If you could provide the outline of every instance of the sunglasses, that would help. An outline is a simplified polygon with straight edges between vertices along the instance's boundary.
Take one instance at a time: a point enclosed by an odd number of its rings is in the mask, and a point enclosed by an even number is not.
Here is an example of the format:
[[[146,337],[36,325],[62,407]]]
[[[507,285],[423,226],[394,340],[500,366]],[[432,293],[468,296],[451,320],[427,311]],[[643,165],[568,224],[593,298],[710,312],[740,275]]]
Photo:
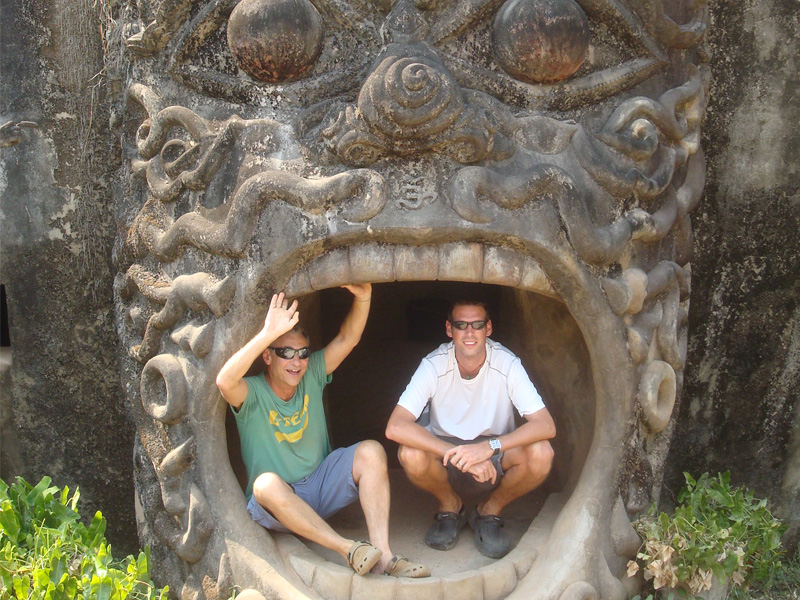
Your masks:
[[[475,330],[481,330],[485,328],[488,320],[478,320],[470,322],[459,320],[455,321],[450,321],[452,327],[458,330],[466,330],[469,325]]]
[[[269,347],[269,349],[273,350],[277,356],[283,359],[289,360],[293,359],[297,355],[301,359],[306,359],[309,355],[309,348],[305,347],[297,349],[289,347]]]

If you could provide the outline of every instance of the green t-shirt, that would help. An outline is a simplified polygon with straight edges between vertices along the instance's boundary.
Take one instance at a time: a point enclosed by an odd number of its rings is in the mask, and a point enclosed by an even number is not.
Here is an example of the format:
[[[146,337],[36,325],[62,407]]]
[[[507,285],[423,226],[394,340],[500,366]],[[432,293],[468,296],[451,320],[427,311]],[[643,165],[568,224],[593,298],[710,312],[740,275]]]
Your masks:
[[[261,473],[273,472],[289,483],[293,483],[312,473],[331,451],[322,400],[323,387],[331,381],[331,376],[327,375],[323,351],[318,351],[310,355],[307,370],[291,399],[287,402],[281,399],[274,393],[263,375],[245,378],[248,388],[246,399],[238,409],[233,409],[240,437],[242,457],[246,468],[248,479],[246,494],[248,500],[252,495],[252,484]]]

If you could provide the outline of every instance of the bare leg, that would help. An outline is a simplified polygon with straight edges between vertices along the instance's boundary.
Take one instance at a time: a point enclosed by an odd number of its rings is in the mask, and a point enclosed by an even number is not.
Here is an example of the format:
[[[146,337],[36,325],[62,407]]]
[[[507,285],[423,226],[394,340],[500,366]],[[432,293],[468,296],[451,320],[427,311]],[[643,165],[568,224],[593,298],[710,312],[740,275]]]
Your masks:
[[[374,440],[367,440],[360,443],[355,451],[353,463],[353,478],[359,489],[359,499],[365,516],[371,544],[383,551],[383,556],[371,571],[382,574],[386,566],[393,556],[389,543],[390,488],[389,484],[386,455],[382,446]]]
[[[452,512],[458,514],[462,507],[462,500],[449,483],[447,472],[440,458],[431,453],[406,446],[400,446],[398,456],[408,478],[415,486],[432,494],[439,502],[439,512]]]
[[[257,501],[274,515],[276,519],[292,532],[320,545],[335,551],[346,559],[349,551],[354,542],[339,535],[306,503],[296,495],[290,486],[274,473],[264,473],[257,478],[253,485],[253,494]]]
[[[553,450],[548,441],[540,441],[528,446],[512,449],[504,453],[502,463],[504,474],[499,485],[484,502],[478,505],[478,513],[482,515],[499,515],[506,505],[541,485],[549,474],[553,458]]]

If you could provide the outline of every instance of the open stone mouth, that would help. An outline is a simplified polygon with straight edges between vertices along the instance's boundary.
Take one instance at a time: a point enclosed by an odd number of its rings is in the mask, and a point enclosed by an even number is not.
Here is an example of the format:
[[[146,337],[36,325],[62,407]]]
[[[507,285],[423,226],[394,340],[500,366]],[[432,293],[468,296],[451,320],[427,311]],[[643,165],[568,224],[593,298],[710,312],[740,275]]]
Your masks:
[[[519,307],[533,294],[543,294],[538,304],[560,317],[562,333],[572,323],[561,303],[551,298],[558,296],[536,263],[521,253],[492,246],[459,242],[425,247],[369,243],[358,243],[326,252],[297,270],[286,286],[287,294],[299,297],[302,319],[313,339],[329,339],[349,306],[348,294],[334,292],[338,284],[373,282],[373,307],[371,322],[360,344],[337,371],[329,390],[329,427],[335,444],[343,446],[365,438],[380,439],[390,411],[417,363],[430,348],[443,328],[442,298],[475,293],[501,309],[493,320],[510,333],[516,326],[527,330],[537,318]],[[564,503],[563,494],[552,494],[532,524],[529,517],[537,506],[524,506],[528,521],[514,550],[502,560],[491,561],[459,554],[459,558],[435,557],[440,564],[430,579],[411,581],[376,576],[358,577],[331,553],[304,544],[291,535],[275,535],[276,548],[283,562],[291,567],[306,586],[325,598],[395,597],[422,593],[433,598],[505,598],[529,571]],[[395,534],[417,528],[420,541],[431,514],[405,510],[400,506],[416,496],[405,477],[393,478],[393,514],[391,529]],[[565,456],[560,465],[559,483],[550,485],[549,489],[563,489],[573,467],[578,474],[589,445],[573,438],[573,456]],[[569,421],[582,421],[591,431],[592,407],[575,401]],[[356,504],[347,513],[355,515],[356,525],[346,519],[334,526],[350,526],[348,533],[366,533]],[[569,350],[582,355],[571,357],[576,363],[585,358],[585,350],[581,345]],[[541,504],[540,493],[521,502]],[[395,448],[387,447],[391,465]],[[524,335],[516,340],[525,344]],[[573,340],[581,336],[573,331]],[[326,561],[332,556],[336,564]],[[578,386],[570,386],[573,394]]]
[[[564,494],[553,494],[509,555],[482,567],[465,571],[456,567],[453,574],[419,581],[404,581],[374,576],[358,577],[346,568],[328,562],[291,535],[277,535],[274,543],[267,532],[253,525],[244,509],[241,488],[223,459],[228,446],[218,432],[205,439],[194,434],[164,456],[154,474],[160,483],[165,512],[185,516],[186,531],[167,539],[169,547],[190,563],[203,553],[195,547],[208,545],[220,525],[228,531],[217,585],[241,580],[241,564],[268,575],[265,581],[250,581],[253,587],[273,589],[283,597],[293,596],[297,576],[307,588],[326,598],[394,597],[396,587],[411,586],[414,594],[424,593],[434,597],[479,597],[487,600],[505,598],[529,572],[564,504]],[[374,287],[373,319],[380,319],[382,302],[395,303],[392,319],[404,320],[394,295],[403,294],[402,308],[433,295],[467,289],[462,282],[508,286],[506,290],[494,290],[494,303],[516,312],[513,319],[495,318],[498,323],[510,322],[524,331],[533,327],[537,317],[521,308],[531,294],[541,295],[540,306],[559,316],[561,335],[571,322],[553,287],[539,265],[523,252],[477,243],[452,242],[436,246],[422,246],[358,243],[328,251],[299,268],[284,286],[288,295],[299,298],[304,322],[312,332],[320,328],[320,316],[327,313],[320,303],[319,293],[346,283],[415,282],[417,289],[386,290],[381,284]],[[205,408],[189,406],[189,390],[184,389],[162,353],[162,362],[148,362],[141,389],[144,410],[152,417],[177,429],[192,413],[215,412],[213,397]],[[573,431],[573,439],[562,445],[573,454],[560,460],[560,484],[573,486],[589,446],[577,439]],[[592,430],[592,404],[573,400],[567,422],[583,422],[583,431]],[[202,469],[214,484],[203,493],[197,485],[185,482],[189,469]],[[193,334],[182,331],[176,336],[195,351],[204,333],[188,324]],[[230,305],[231,328],[244,323],[247,337],[253,327]],[[420,304],[422,325],[442,327],[441,319],[433,321]],[[230,294],[218,282],[205,298]],[[576,364],[586,356],[580,343],[570,359]],[[171,531],[163,518],[151,520],[161,530]],[[147,427],[140,429],[140,438],[148,449]],[[290,573],[275,572],[274,565],[289,565]],[[635,551],[639,539],[634,536],[625,552]],[[172,440],[187,436],[176,431],[165,433]],[[221,514],[214,507],[233,507],[240,509]],[[403,496],[403,489],[393,488],[395,503]],[[628,525],[627,517],[617,511],[615,518]],[[389,416],[390,404],[375,412]],[[568,387],[573,394],[578,387],[572,378]],[[341,395],[358,395],[362,390],[347,390]],[[393,522],[395,531],[409,526]],[[244,531],[246,543],[235,542]],[[333,425],[332,436],[344,433]],[[359,361],[357,350],[348,361]],[[224,325],[225,317],[216,322],[217,329]],[[201,467],[204,455],[211,463]],[[585,398],[591,398],[591,389],[586,389]],[[152,533],[145,524],[144,536]],[[461,282],[450,286],[438,282]],[[431,345],[427,339],[418,348]],[[188,491],[188,503],[181,498]],[[555,390],[556,396],[567,390]]]
[[[329,47],[312,47],[298,66],[308,80],[271,85],[279,73],[234,26],[227,33],[231,52],[255,81],[240,76],[230,54],[219,52],[237,2],[218,0],[190,9],[187,2],[158,3],[153,23],[125,38],[130,51],[143,57],[127,89],[122,145],[131,169],[118,212],[121,235],[115,248],[115,295],[125,391],[137,428],[135,466],[140,539],[151,546],[158,576],[183,598],[226,598],[230,587],[258,589],[268,597],[353,598],[437,598],[620,599],[633,595],[637,583],[624,572],[639,543],[629,520],[657,498],[685,361],[692,233],[689,215],[704,191],[705,165],[699,139],[709,77],[701,47],[706,10],[702,1],[687,25],[677,25],[658,2],[554,1],[570,10],[565,35],[577,44],[557,82],[531,83],[538,75],[517,61],[518,41],[491,30],[491,9],[512,20],[514,7],[537,3],[470,1],[451,11],[447,0],[396,0],[352,9],[340,2],[291,0],[305,7],[317,44],[337,44],[354,55],[343,70]],[[378,345],[357,349],[342,366],[391,371],[376,388],[345,389],[330,420],[334,436],[379,437],[399,391],[388,385],[404,385],[425,350],[402,364],[398,329],[425,317],[431,300],[467,290],[491,295],[497,339],[520,355],[556,421],[555,464],[544,505],[509,556],[482,567],[416,581],[354,575],[288,536],[272,536],[249,518],[226,435],[226,407],[214,383],[221,366],[260,328],[271,294],[280,290],[300,299],[304,323],[319,341],[336,320],[334,287],[361,282],[376,284],[370,325],[379,328]],[[360,390],[383,398],[367,432],[349,426],[346,416],[371,412],[349,401]],[[496,44],[497,64],[470,65],[461,55],[474,45],[472,37]],[[208,104],[176,89],[165,73],[199,92],[241,101],[242,118],[223,100]],[[609,43],[583,22],[579,6],[620,34]],[[590,40],[605,70],[595,73],[580,64]],[[385,32],[360,16],[385,5]],[[622,40],[633,40],[630,56],[614,55]],[[188,64],[208,44],[205,64]],[[556,119],[533,107],[563,112]]]
[[[239,271],[248,275],[237,290],[229,278],[218,280],[205,274],[184,276],[196,281],[173,279],[163,310],[151,317],[146,328],[158,329],[172,303],[184,312],[211,312],[221,316],[203,325],[197,318],[175,329],[163,345],[173,350],[147,358],[145,343],[132,346],[131,356],[145,361],[140,384],[141,406],[151,422],[140,411],[137,469],[142,538],[159,540],[188,571],[183,587],[226,589],[231,584],[271,591],[281,597],[304,595],[327,598],[394,597],[423,593],[442,598],[454,597],[503,598],[515,591],[529,598],[533,587],[541,590],[557,565],[579,571],[581,579],[569,587],[567,597],[624,597],[625,562],[634,556],[639,543],[625,511],[642,509],[657,482],[641,463],[652,464],[636,438],[635,379],[631,361],[621,360],[629,351],[615,321],[609,332],[601,331],[603,315],[590,301],[576,308],[566,305],[539,262],[523,250],[501,246],[502,236],[490,242],[449,241],[422,246],[394,243],[386,231],[381,242],[367,241],[374,233],[347,237],[351,244],[333,248],[302,248],[273,263],[277,268],[254,273],[247,265]],[[509,556],[483,567],[419,581],[354,576],[349,569],[328,562],[291,536],[273,537],[250,520],[241,490],[227,459],[224,408],[214,386],[214,376],[228,355],[250,338],[263,317],[265,290],[282,289],[301,300],[301,311],[312,332],[328,319],[321,294],[340,285],[363,282],[376,283],[372,319],[381,322],[381,299],[410,293],[415,298],[439,294],[446,281],[494,285],[499,322],[505,313],[509,340],[519,345],[524,359],[547,362],[532,372],[559,425],[555,473],[560,493],[552,494]],[[675,390],[660,380],[655,385],[655,399],[648,408],[640,391],[641,423],[662,421],[650,430],[648,441],[655,446],[672,408]],[[158,282],[146,282],[139,267],[124,278],[141,290]],[[606,403],[595,404],[597,382],[606,387]],[[629,302],[644,302],[646,284],[637,301],[629,294]],[[536,572],[536,565],[546,565],[547,574]],[[394,487],[395,503],[404,492]],[[202,580],[193,573],[206,571]],[[394,234],[403,239],[404,228]]]

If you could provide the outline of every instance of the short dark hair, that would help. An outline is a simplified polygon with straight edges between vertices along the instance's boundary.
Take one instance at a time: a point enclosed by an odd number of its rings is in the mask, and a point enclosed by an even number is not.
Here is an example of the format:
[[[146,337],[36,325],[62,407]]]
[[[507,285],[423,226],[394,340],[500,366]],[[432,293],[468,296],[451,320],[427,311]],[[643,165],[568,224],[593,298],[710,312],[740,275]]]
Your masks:
[[[453,322],[453,316],[455,308],[461,306],[474,306],[481,307],[485,313],[485,318],[487,321],[491,320],[491,316],[487,304],[481,301],[470,299],[461,299],[453,302],[450,306],[447,317],[449,321]]]

